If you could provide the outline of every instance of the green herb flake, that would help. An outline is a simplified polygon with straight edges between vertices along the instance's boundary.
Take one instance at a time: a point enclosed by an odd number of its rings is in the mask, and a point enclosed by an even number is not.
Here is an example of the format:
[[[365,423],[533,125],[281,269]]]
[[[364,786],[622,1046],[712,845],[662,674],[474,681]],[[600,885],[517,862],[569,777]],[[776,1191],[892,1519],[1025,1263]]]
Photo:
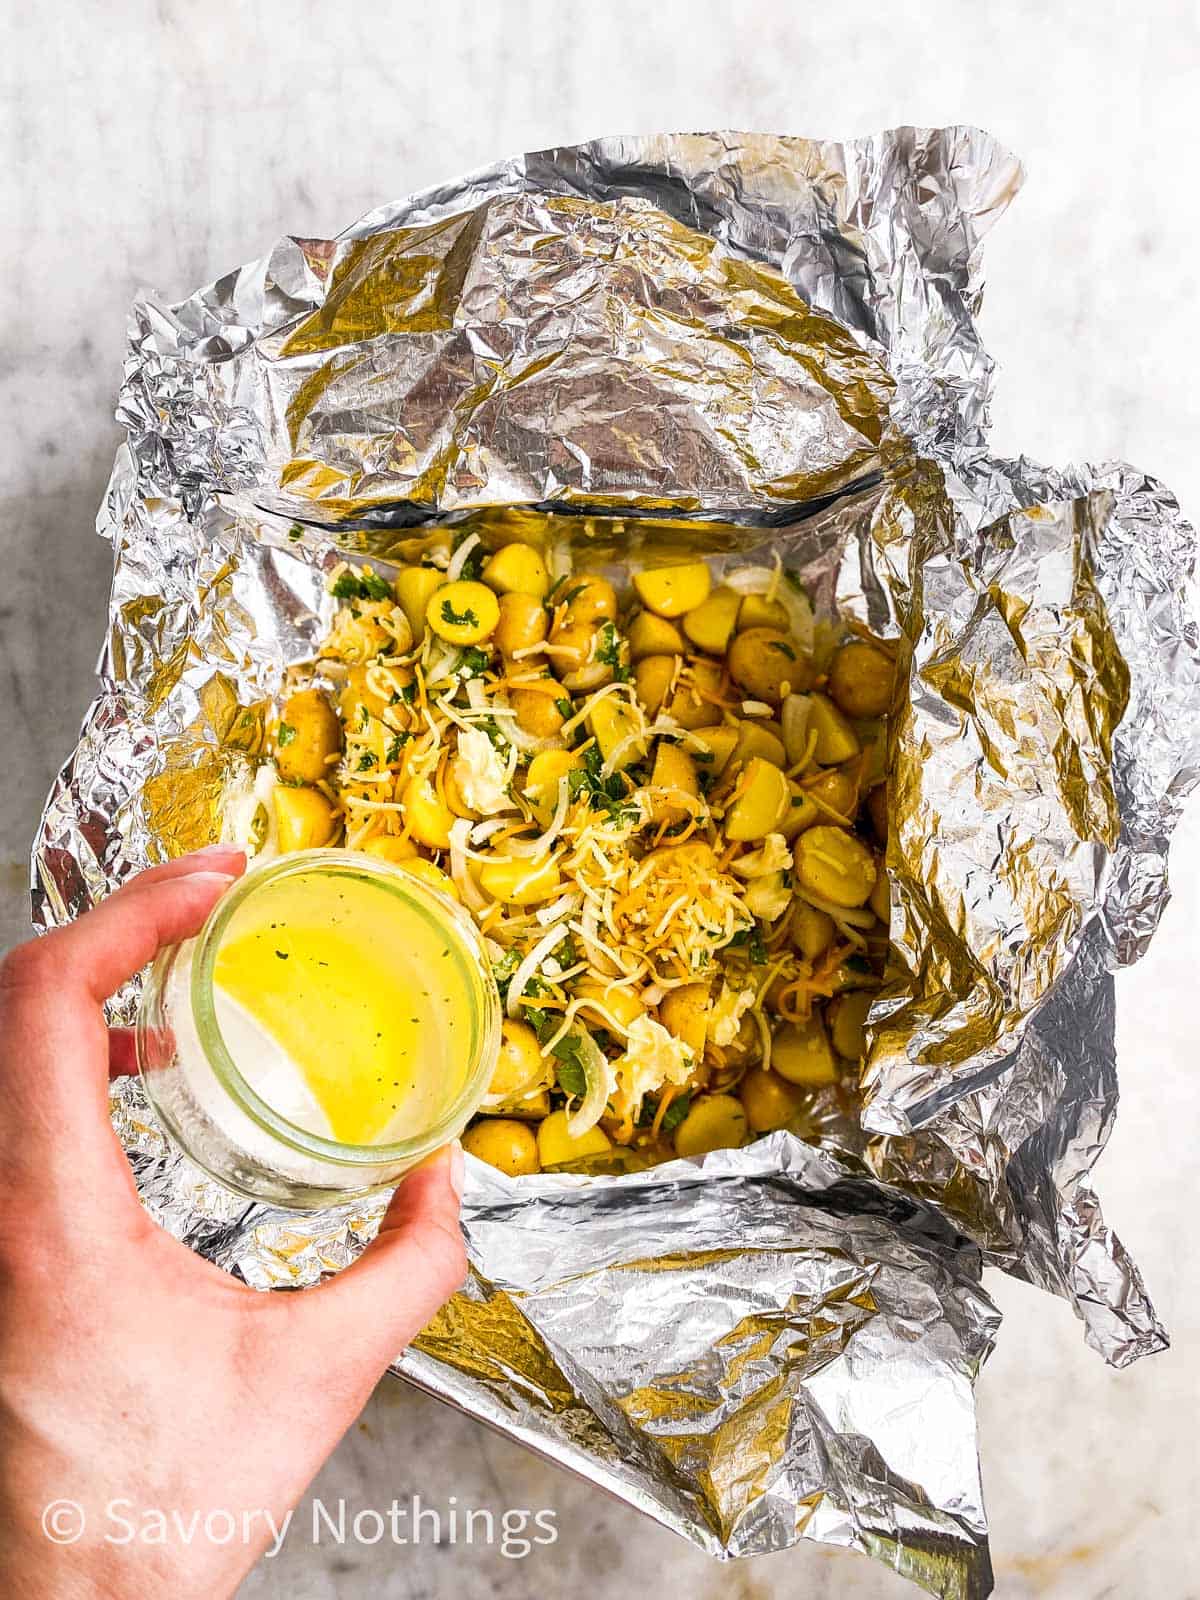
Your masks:
[[[455,611],[449,599],[443,599],[441,606],[441,617],[448,626],[478,626],[478,615],[469,607],[460,613]]]
[[[461,652],[457,670],[459,675],[464,678],[474,678],[482,676],[489,670],[491,663],[490,655],[485,651],[470,645]]]
[[[374,753],[369,751],[365,751],[359,757],[356,769],[361,772],[373,769],[377,766],[377,759]]]
[[[285,722],[280,722],[277,731],[277,746],[282,748],[293,742],[296,736],[296,729],[291,725]]]
[[[797,659],[795,650],[790,645],[783,641],[777,640],[771,640],[768,647],[785,655],[789,660],[794,661]]]
[[[671,1101],[664,1114],[660,1129],[665,1133],[671,1133],[681,1124],[687,1115],[690,1108],[691,1092],[686,1091]]]

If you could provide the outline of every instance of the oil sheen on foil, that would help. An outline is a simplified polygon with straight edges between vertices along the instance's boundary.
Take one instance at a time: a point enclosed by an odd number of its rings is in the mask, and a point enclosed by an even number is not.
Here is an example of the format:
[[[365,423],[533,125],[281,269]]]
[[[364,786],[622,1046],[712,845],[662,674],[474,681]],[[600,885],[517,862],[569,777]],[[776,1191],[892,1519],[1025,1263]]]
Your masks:
[[[895,130],[846,144],[731,133],[618,138],[515,158],[376,211],[334,240],[291,239],[179,304],[136,303],[118,415],[126,430],[98,525],[116,552],[109,635],[79,744],[50,794],[33,853],[34,920],[45,927],[76,915],[145,864],[215,839],[228,775],[256,759],[284,669],[311,656],[330,617],[323,573],[346,553],[386,561],[426,522],[544,516],[589,560],[774,548],[801,570],[819,608],[896,639],[902,668],[892,739],[893,962],[857,1107],[819,1105],[815,1147],[787,1135],[646,1173],[507,1180],[472,1163],[465,1215],[470,1282],[395,1367],[405,1377],[601,1484],[716,1555],[775,1551],[803,1536],[864,1549],[939,1595],[986,1595],[990,1585],[971,1388],[998,1322],[978,1283],[985,1260],[1066,1298],[1104,1358],[1121,1365],[1166,1342],[1136,1268],[1104,1219],[1090,1178],[1116,1111],[1113,970],[1142,954],[1165,905],[1168,836],[1200,769],[1200,646],[1193,605],[1194,535],[1164,486],[1120,462],[1058,471],[986,454],[991,365],[978,336],[981,238],[1020,187],[1018,162],[978,129]],[[345,1263],[378,1223],[379,1205],[300,1218],[247,1207],[200,1178],[162,1139],[134,1082],[116,1086],[112,1111],[148,1206],[173,1232],[258,1287],[305,1284]]]

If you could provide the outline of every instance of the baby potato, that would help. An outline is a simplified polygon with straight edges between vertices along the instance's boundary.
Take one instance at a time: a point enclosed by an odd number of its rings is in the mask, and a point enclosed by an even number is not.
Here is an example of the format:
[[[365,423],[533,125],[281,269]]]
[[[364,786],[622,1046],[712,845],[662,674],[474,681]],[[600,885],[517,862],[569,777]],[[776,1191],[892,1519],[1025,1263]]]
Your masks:
[[[561,679],[566,675],[579,670],[589,663],[593,656],[597,630],[591,623],[568,622],[551,627],[548,643],[551,647],[548,654],[556,675]]]
[[[461,897],[457,888],[452,879],[440,868],[433,863],[417,855],[399,863],[403,870],[453,901],[461,904]]]
[[[327,776],[330,766],[330,758],[340,753],[342,746],[342,730],[336,714],[326,694],[318,689],[307,689],[291,695],[285,703],[276,735],[276,764],[280,777],[287,783],[313,783]]]
[[[541,601],[550,589],[550,578],[541,554],[532,546],[523,542],[515,542],[504,546],[487,560],[482,571],[483,581],[502,595],[522,593]]]
[[[441,801],[429,777],[413,777],[405,786],[401,796],[404,808],[404,816],[412,837],[428,848],[442,850],[449,848],[451,828],[455,820],[454,813]]]
[[[645,1015],[645,1008],[641,1001],[627,988],[592,980],[584,980],[575,986],[575,998],[587,1002],[579,1007],[578,1015],[589,1017],[602,1027],[610,1026],[610,1018],[626,1031],[639,1018]]]
[[[514,688],[510,691],[510,704],[520,728],[533,738],[550,739],[558,735],[566,719],[558,702],[562,697],[557,684],[547,677],[546,688],[530,686]]]
[[[588,724],[606,763],[621,746],[626,746],[616,763],[616,770],[622,770],[645,756],[647,740],[633,738],[642,728],[641,720],[625,700],[609,695],[599,700],[589,711]]]
[[[874,996],[870,991],[856,990],[839,996],[829,1003],[826,1013],[833,1045],[840,1056],[856,1063],[864,1057],[866,1048],[865,1021]]]
[[[858,784],[857,773],[843,768],[831,768],[802,785],[803,792],[852,822],[858,812]],[[827,813],[821,811],[821,820],[829,820]]]
[[[393,590],[410,627],[414,643],[420,644],[425,636],[427,607],[434,593],[444,583],[444,575],[439,569],[432,567],[405,567],[399,572],[393,582]]]
[[[500,1048],[488,1091],[489,1095],[514,1098],[536,1087],[546,1077],[546,1065],[534,1030],[523,1021],[507,1018],[502,1023]]]
[[[781,631],[768,628],[752,628],[735,635],[728,651],[727,664],[732,679],[748,697],[776,706],[782,702],[784,685],[797,692],[809,688],[812,677],[811,664],[799,651],[794,641]]]
[[[724,830],[727,840],[740,842],[760,839],[777,830],[791,803],[791,797],[786,778],[778,767],[760,757],[752,757],[745,769],[736,798],[725,814]]]
[[[857,735],[843,714],[826,695],[814,692],[810,696],[809,730],[817,735],[813,755],[817,763],[823,766],[841,765],[859,753],[860,745]]]
[[[470,772],[461,756],[456,756],[447,765],[443,779],[443,790],[447,804],[456,817],[479,821],[479,814],[466,801],[460,786],[459,773],[460,765]]]
[[[782,769],[787,765],[785,750],[782,740],[768,727],[760,723],[747,719],[738,723],[738,740],[733,759],[733,765],[744,765],[757,756]]]
[[[866,902],[877,880],[876,864],[871,852],[858,838],[839,826],[821,824],[802,833],[796,842],[794,855],[796,875],[800,886],[819,898],[840,906],[850,908],[861,906]]]
[[[565,605],[567,623],[574,625],[596,625],[605,621],[615,621],[617,616],[617,599],[614,587],[607,579],[593,575],[585,575],[579,578],[566,580],[561,604]]]
[[[645,656],[636,663],[634,678],[635,686],[638,697],[650,718],[656,717],[664,704],[677,670],[677,659],[675,655],[662,654]]]
[[[524,794],[540,827],[545,828],[549,826],[557,806],[560,780],[582,765],[581,757],[571,750],[550,750],[537,753],[531,761],[525,777]]]
[[[772,1071],[755,1068],[746,1073],[738,1086],[737,1093],[745,1112],[749,1127],[755,1133],[764,1133],[783,1128],[793,1121],[806,1105],[809,1097],[805,1089],[782,1078]]]
[[[342,717],[352,729],[362,726],[362,711],[364,707],[370,716],[380,717],[388,704],[388,700],[368,687],[368,676],[371,669],[366,665],[357,665],[348,670],[345,681],[339,693],[338,702]]]
[[[363,852],[394,863],[403,863],[418,857],[418,848],[410,837],[384,833],[372,836],[358,846]]]
[[[741,1018],[736,1036],[731,1044],[722,1047],[727,1064],[734,1068],[758,1063],[762,1056],[762,1035],[753,1017],[748,1013]]]
[[[784,1023],[775,1034],[772,1045],[771,1069],[790,1083],[818,1088],[836,1082],[838,1075],[837,1065],[821,1017],[815,1014],[806,1023]]]
[[[829,669],[829,693],[840,709],[850,718],[876,718],[885,715],[890,708],[894,681],[894,665],[889,655],[871,643],[861,640],[853,640],[841,646],[834,655]]]
[[[724,655],[734,628],[742,599],[731,589],[720,587],[715,590],[699,605],[683,616],[683,630],[688,640],[699,649],[716,656]]]
[[[881,844],[886,845],[888,837],[888,799],[886,782],[878,785],[869,792],[867,799],[867,810],[875,836]]]
[[[690,731],[718,724],[722,717],[721,707],[710,697],[719,697],[722,673],[718,663],[702,658],[691,658],[680,677],[667,709],[670,716],[682,727]]]
[[[520,906],[534,905],[551,898],[560,890],[561,878],[557,864],[549,860],[510,859],[485,862],[479,866],[478,879],[482,891],[493,899]]]
[[[540,600],[530,593],[512,590],[501,595],[498,604],[498,620],[492,638],[495,645],[506,657],[512,657],[518,650],[526,650],[546,640],[550,619]]]
[[[833,944],[835,928],[832,918],[803,901],[797,901],[793,910],[789,926],[789,934],[792,944],[805,959],[814,962]]]
[[[480,644],[491,636],[499,621],[499,603],[493,591],[483,583],[461,580],[442,584],[431,596],[426,609],[426,621],[432,631],[447,642],[462,647]]]
[[[702,604],[708,596],[711,586],[711,575],[704,561],[649,569],[633,576],[633,585],[644,606],[661,617],[671,619],[680,617]]]
[[[695,764],[685,750],[666,740],[660,740],[657,745],[650,783],[652,789],[672,792],[655,795],[652,801],[651,816],[652,820],[673,825],[686,821],[693,812],[679,798],[680,794],[699,799],[699,789]]]
[[[580,1136],[572,1138],[567,1130],[568,1115],[565,1108],[552,1113],[541,1122],[537,1131],[537,1151],[543,1168],[558,1166],[593,1156],[604,1155],[612,1150],[612,1143],[600,1127],[595,1126]]]
[[[737,631],[741,632],[753,628],[766,628],[786,633],[790,625],[790,618],[786,607],[779,600],[769,600],[763,595],[746,595],[741,600],[736,623]]]
[[[692,1103],[686,1116],[674,1132],[674,1148],[679,1157],[699,1156],[720,1148],[735,1148],[745,1141],[747,1130],[746,1114],[740,1102],[731,1095],[716,1094],[701,1096]]]
[[[656,869],[666,872],[696,872],[702,874],[711,874],[717,870],[717,858],[711,846],[703,840],[692,839],[686,842],[677,844],[665,844],[647,853],[644,860],[653,863]]]
[[[720,725],[701,730],[696,736],[699,748],[695,750],[696,759],[701,763],[704,771],[714,777],[720,776],[725,770],[735,751],[740,735],[740,725]]]
[[[703,1055],[707,1038],[707,1016],[709,1001],[709,986],[705,983],[690,983],[671,989],[665,994],[658,1007],[658,1017],[663,1026],[690,1050],[695,1062],[699,1062]]]
[[[462,1142],[465,1151],[510,1176],[532,1175],[540,1170],[538,1138],[525,1122],[513,1119],[488,1117],[477,1122],[463,1133]]]
[[[277,838],[280,851],[285,853],[297,850],[320,847],[331,842],[337,832],[338,822],[333,808],[322,792],[311,788],[277,785],[272,792],[272,803],[275,816]]]
[[[627,628],[631,661],[635,664],[645,658],[656,655],[678,656],[684,654],[686,646],[683,636],[673,623],[649,611],[640,611]]]

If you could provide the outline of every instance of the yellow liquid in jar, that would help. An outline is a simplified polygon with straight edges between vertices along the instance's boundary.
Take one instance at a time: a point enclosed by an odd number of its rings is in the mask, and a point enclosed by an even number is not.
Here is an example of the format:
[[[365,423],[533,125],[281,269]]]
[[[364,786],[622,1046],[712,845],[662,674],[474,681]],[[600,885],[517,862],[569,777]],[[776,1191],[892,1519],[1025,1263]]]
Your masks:
[[[483,975],[446,920],[395,884],[348,868],[316,869],[267,883],[236,910],[221,941],[213,969],[214,1002],[226,1048],[242,1076],[271,1109],[307,1131],[357,1146],[405,1140],[433,1126],[462,1093],[478,1041]]]

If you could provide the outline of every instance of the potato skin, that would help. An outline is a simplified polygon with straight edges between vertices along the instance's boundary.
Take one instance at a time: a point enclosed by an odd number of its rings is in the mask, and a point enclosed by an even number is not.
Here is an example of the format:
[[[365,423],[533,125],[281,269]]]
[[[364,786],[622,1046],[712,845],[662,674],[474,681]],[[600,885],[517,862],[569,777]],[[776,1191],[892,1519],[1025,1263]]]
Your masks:
[[[841,710],[850,718],[875,718],[884,716],[890,708],[894,681],[894,666],[890,657],[876,646],[864,640],[852,640],[840,647],[834,655],[829,672],[829,693]]]
[[[327,776],[331,764],[329,758],[340,754],[342,747],[341,725],[327,696],[320,689],[307,689],[291,695],[285,704],[276,737],[276,765],[281,778],[288,783],[315,783]],[[291,729],[290,737],[285,735],[284,729]]]
[[[512,1119],[487,1117],[479,1120],[463,1134],[462,1141],[464,1150],[510,1176],[530,1175],[539,1171],[541,1166],[537,1135],[523,1122]]]
[[[727,658],[728,670],[734,682],[748,697],[775,706],[781,704],[785,683],[794,693],[806,690],[812,683],[812,663],[803,656],[795,642],[786,634],[775,629],[755,627],[736,634],[729,647]]]
[[[312,788],[279,785],[272,792],[272,803],[275,815],[278,846],[283,853],[326,845],[332,841],[338,829],[337,817],[330,803],[320,791]]]
[[[545,641],[549,626],[549,617],[539,599],[527,592],[513,591],[502,594],[498,603],[499,617],[491,640],[505,656],[511,657],[516,651],[530,648]]]

